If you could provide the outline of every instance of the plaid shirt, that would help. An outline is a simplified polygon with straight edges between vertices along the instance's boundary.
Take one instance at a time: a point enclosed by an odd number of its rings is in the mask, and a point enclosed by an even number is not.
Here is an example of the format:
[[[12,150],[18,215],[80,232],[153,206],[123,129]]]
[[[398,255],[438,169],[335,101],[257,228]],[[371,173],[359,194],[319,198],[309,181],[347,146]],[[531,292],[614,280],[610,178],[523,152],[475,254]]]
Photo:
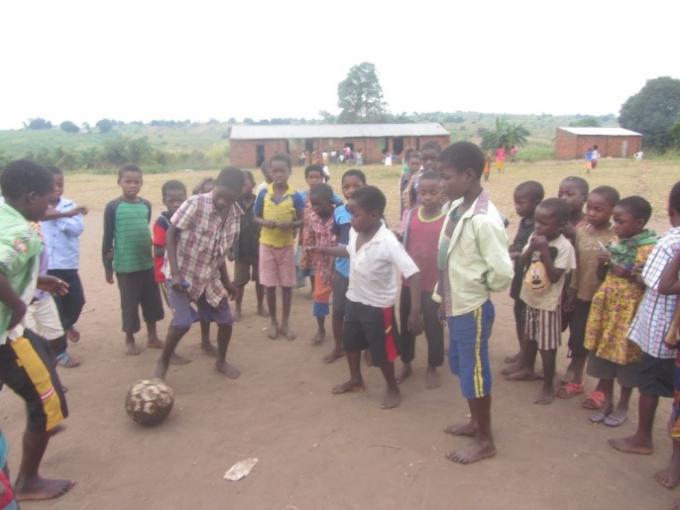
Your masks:
[[[207,302],[213,306],[218,306],[221,300],[228,297],[221,280],[219,270],[239,233],[242,210],[235,202],[224,217],[214,207],[211,193],[192,196],[184,202],[172,217],[171,223],[181,231],[177,246],[177,262],[181,277],[190,285],[187,292],[192,301],[197,301],[204,293]],[[166,276],[170,277],[169,266],[166,260]]]
[[[659,282],[661,274],[666,265],[680,249],[680,227],[674,227],[669,230],[659,241],[650,255],[642,272],[642,278],[646,286],[645,292],[629,331],[629,339],[641,347],[642,351],[656,358],[669,359],[675,357],[675,350],[668,349],[663,342],[670,328],[678,299],[676,295],[661,295],[658,291]]]
[[[333,269],[334,257],[324,254],[317,253],[309,254],[304,248],[315,246],[320,247],[331,247],[337,244],[335,236],[333,232],[334,222],[332,215],[324,220],[311,208],[305,208],[303,236],[302,234],[303,256],[301,263],[301,267],[313,267],[314,271],[322,276],[325,283],[330,284]]]

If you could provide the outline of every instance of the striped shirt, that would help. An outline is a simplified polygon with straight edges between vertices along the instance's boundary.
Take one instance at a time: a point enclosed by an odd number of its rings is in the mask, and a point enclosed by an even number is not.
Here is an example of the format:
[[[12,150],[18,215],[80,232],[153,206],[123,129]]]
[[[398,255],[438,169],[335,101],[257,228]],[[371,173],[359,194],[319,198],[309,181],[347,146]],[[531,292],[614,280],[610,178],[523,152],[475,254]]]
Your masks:
[[[151,232],[149,226],[151,215],[151,205],[146,199],[141,199],[137,202],[127,202],[122,197],[107,203],[104,215],[104,235],[102,247],[103,262],[107,272],[114,271],[118,273],[129,273],[151,269],[153,265]],[[114,259],[109,258],[111,252]]]
[[[668,348],[663,341],[669,330],[671,325],[678,298],[676,295],[661,295],[658,290],[661,273],[665,267],[680,249],[680,227],[674,227],[669,230],[659,241],[651,253],[642,272],[642,278],[646,286],[646,290],[630,328],[628,335],[631,341],[639,345],[643,352],[657,358],[670,359],[675,357],[676,351]]]

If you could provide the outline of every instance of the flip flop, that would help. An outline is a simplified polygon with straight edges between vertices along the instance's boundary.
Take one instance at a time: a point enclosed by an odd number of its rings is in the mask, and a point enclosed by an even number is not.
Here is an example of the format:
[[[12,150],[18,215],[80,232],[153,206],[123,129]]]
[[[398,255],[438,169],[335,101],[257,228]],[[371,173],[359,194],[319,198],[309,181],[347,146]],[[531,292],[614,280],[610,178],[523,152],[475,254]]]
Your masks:
[[[604,424],[610,427],[617,427],[622,425],[627,419],[627,415],[622,415],[616,416],[612,413],[606,417],[603,421]]]
[[[603,410],[598,410],[597,412],[593,414],[589,417],[589,421],[593,423],[602,423],[609,416],[602,411]]]
[[[569,399],[584,392],[584,385],[571,382],[568,382],[561,386],[557,393],[557,397],[563,399]]]
[[[582,407],[593,410],[597,410],[601,408],[605,401],[605,396],[603,392],[599,391],[593,391],[582,403]]]

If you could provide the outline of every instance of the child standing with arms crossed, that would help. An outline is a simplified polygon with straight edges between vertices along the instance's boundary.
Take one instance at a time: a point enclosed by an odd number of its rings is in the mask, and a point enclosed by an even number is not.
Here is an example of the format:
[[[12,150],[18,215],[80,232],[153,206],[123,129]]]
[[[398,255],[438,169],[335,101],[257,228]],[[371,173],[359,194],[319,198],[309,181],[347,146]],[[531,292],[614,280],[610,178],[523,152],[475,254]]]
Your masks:
[[[158,338],[156,325],[164,316],[159,288],[154,277],[151,234],[149,227],[152,211],[150,202],[138,196],[143,183],[142,169],[134,165],[125,165],[119,169],[118,183],[122,191],[122,196],[108,203],[104,213],[104,231],[102,247],[102,257],[105,269],[107,283],[113,284],[115,271],[120,293],[122,318],[122,329],[125,334],[126,355],[138,355],[142,351],[136,346],[134,334],[140,330],[138,310],[141,304],[148,335],[147,348],[162,348],[163,344]]]
[[[271,320],[268,335],[270,339],[276,339],[281,335],[290,340],[294,340],[296,336],[290,327],[289,321],[292,299],[292,289],[295,284],[295,232],[303,223],[304,200],[288,183],[292,170],[290,158],[284,154],[278,154],[271,159],[268,170],[272,183],[258,194],[255,204],[256,222],[263,227],[260,234],[259,269],[260,282],[266,289],[267,302]],[[283,306],[281,323],[277,321],[276,298],[276,288],[281,286]]]
[[[407,252],[417,265],[422,275],[421,292],[420,300],[426,339],[428,346],[428,366],[426,374],[426,388],[435,388],[441,386],[441,381],[436,369],[443,364],[444,354],[443,326],[439,318],[439,304],[432,299],[432,293],[438,278],[436,253],[439,236],[445,219],[445,214],[441,212],[439,175],[434,172],[426,172],[419,176],[418,193],[419,206],[406,212],[402,221],[401,235],[403,244]],[[412,375],[412,362],[414,358],[416,337],[408,329],[411,306],[411,294],[408,282],[404,282],[401,292],[400,303],[401,342],[400,346],[402,365],[401,372],[396,381],[400,383]]]
[[[441,182],[448,196],[453,200],[439,239],[438,264],[440,278],[434,293],[435,299],[442,301],[442,312],[447,318],[449,334],[449,362],[451,371],[459,377],[461,389],[470,409],[471,418],[469,423],[447,427],[444,432],[457,436],[468,436],[474,438],[473,444],[465,449],[447,454],[449,460],[462,464],[469,464],[494,456],[496,451],[491,431],[491,377],[488,346],[495,314],[489,293],[502,291],[510,285],[513,273],[511,260],[508,251],[508,242],[502,217],[481,184],[484,156],[480,148],[469,142],[458,142],[445,149],[439,157]]]

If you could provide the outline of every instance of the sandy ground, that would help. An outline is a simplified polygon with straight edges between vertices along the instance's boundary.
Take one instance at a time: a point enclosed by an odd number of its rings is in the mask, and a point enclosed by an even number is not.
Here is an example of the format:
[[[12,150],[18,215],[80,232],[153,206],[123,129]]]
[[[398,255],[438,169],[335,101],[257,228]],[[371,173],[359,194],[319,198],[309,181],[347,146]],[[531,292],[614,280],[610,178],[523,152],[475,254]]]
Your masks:
[[[314,328],[310,302],[302,291],[295,292],[292,322],[300,336],[293,342],[266,339],[267,320],[254,317],[252,288],[246,299],[245,317],[235,328],[229,357],[243,372],[237,381],[223,379],[213,369],[212,360],[200,354],[198,327],[189,332],[179,350],[194,360],[190,365],[171,368],[168,381],[176,393],[176,407],[166,422],[157,428],[143,428],[133,423],[124,412],[124,398],[129,384],[150,374],[159,351],[147,351],[137,358],[125,357],[120,329],[117,287],[105,284],[99,258],[102,202],[87,218],[87,232],[83,240],[82,271],[88,301],[80,325],[84,339],[70,350],[84,362],[80,368],[61,371],[71,412],[67,431],[52,440],[43,463],[44,475],[74,478],[79,483],[72,492],[57,501],[23,504],[24,509],[266,509],[289,510],[326,509],[545,509],[661,509],[667,507],[675,494],[659,487],[651,476],[668,461],[671,445],[665,430],[671,402],[662,400],[655,427],[656,453],[650,456],[630,456],[611,450],[605,439],[633,432],[637,417],[635,396],[629,421],[617,430],[590,424],[578,398],[544,407],[531,404],[539,383],[507,383],[499,375],[503,357],[513,352],[516,345],[510,300],[504,294],[494,298],[498,313],[491,344],[494,378],[493,426],[499,454],[495,459],[464,467],[445,460],[444,453],[467,442],[441,433],[446,425],[466,419],[467,408],[456,381],[444,367],[443,387],[433,390],[424,389],[425,341],[419,339],[415,376],[403,385],[403,406],[386,412],[379,408],[383,387],[378,369],[365,369],[368,392],[349,396],[331,396],[330,388],[348,376],[344,359],[330,366],[320,362],[331,342],[315,348],[309,344]],[[9,389],[0,393],[0,420],[11,446],[9,464],[15,473],[20,459],[20,440],[25,421],[21,402]],[[80,177],[78,189],[68,195],[90,205],[98,195],[116,196],[110,178]],[[224,473],[233,463],[248,457],[259,457],[259,463],[247,478],[237,483],[223,480]],[[567,360],[564,346],[559,354],[562,371]]]

